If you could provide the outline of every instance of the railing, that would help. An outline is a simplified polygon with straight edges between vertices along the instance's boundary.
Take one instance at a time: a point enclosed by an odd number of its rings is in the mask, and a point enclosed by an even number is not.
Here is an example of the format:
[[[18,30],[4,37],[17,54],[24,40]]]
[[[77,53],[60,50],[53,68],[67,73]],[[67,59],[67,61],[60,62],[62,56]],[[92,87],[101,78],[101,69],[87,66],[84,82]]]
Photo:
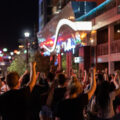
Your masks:
[[[104,44],[97,45],[97,56],[107,55],[108,53],[108,43],[104,43]],[[112,54],[116,53],[120,53],[120,40],[115,40],[111,42],[111,48],[110,53]]]
[[[120,40],[114,40],[116,41],[112,41],[111,44],[111,54],[114,53],[120,53]]]
[[[97,45],[97,56],[106,55],[108,54],[108,43],[104,43],[104,44]]]

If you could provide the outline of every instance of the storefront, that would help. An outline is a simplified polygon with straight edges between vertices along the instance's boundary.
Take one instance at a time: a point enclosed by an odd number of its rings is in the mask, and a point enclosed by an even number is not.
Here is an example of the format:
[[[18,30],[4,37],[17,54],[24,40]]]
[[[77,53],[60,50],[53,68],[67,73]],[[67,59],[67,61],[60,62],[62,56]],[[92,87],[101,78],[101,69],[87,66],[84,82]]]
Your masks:
[[[59,69],[63,69],[67,74],[69,77],[72,71],[77,74],[78,77],[80,77],[84,70],[89,70],[89,69],[91,65],[91,47],[88,47],[92,45],[93,47],[96,43],[95,42],[96,36],[96,32],[94,31],[91,32],[92,28],[92,23],[90,24],[91,28],[90,28],[86,25],[88,21],[82,25],[83,23],[78,21],[76,23],[76,18],[77,14],[76,9],[78,9],[78,5],[76,4],[77,5],[73,7],[72,5],[75,5],[75,2],[74,4],[70,2],[60,13],[60,14],[54,17],[47,25],[42,32],[38,33],[39,44],[40,48],[44,48],[45,50],[43,54],[46,55],[55,56],[54,59],[54,65],[58,65],[59,67]],[[58,33],[56,34],[57,27],[60,21],[64,19],[69,20],[71,21],[67,21],[72,23],[74,27],[70,27],[73,26],[63,22],[64,23],[63,27],[60,23],[61,27]],[[80,5],[84,4],[83,2],[78,4],[80,4]],[[57,36],[57,40],[56,37],[56,36]],[[53,48],[54,45],[54,50]],[[85,63],[86,61],[86,65]]]

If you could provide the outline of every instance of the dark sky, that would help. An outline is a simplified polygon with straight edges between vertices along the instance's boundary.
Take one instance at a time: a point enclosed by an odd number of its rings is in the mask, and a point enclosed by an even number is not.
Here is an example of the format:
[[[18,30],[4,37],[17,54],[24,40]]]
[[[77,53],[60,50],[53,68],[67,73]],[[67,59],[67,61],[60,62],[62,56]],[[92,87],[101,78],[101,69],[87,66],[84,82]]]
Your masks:
[[[6,47],[11,50],[12,50],[16,49],[18,45],[18,41],[19,39],[24,37],[24,31],[26,30],[30,30],[30,31],[33,36],[34,26],[35,23],[37,27],[38,15],[38,0],[1,0],[0,3],[0,49],[4,48],[2,47]]]

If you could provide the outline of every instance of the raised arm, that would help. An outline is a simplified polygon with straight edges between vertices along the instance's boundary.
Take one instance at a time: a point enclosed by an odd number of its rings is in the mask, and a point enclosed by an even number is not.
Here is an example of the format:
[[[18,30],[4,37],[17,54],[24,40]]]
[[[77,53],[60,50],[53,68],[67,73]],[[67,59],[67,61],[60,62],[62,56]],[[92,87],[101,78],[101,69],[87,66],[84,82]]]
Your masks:
[[[24,76],[28,73],[29,73],[27,69],[22,76],[21,75],[19,80],[20,84],[22,83]]]
[[[29,85],[31,92],[36,83],[36,62],[32,62],[30,65],[30,82],[28,83],[28,87]]]
[[[117,89],[115,91],[116,96],[118,96],[120,93],[120,87],[116,80],[117,80],[118,76],[118,74],[116,72],[114,79],[114,83],[117,87]]]
[[[84,74],[83,84],[84,83],[86,83],[87,77],[87,73],[85,69]]]
[[[92,85],[90,91],[88,93],[88,100],[90,100],[94,93],[96,89],[96,80],[95,75],[96,69],[94,68],[91,74],[92,75],[91,78],[91,83],[90,84]]]
[[[117,74],[118,73],[116,73],[114,78],[112,82],[113,82],[117,90],[119,88],[119,84],[117,82],[117,76],[118,78]]]

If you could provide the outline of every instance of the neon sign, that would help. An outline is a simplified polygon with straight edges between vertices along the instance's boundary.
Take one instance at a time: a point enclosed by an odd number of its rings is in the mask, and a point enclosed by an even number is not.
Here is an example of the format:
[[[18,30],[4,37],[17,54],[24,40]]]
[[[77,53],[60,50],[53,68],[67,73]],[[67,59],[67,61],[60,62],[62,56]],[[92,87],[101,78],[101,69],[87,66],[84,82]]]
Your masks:
[[[72,45],[72,39],[69,38],[67,41],[68,42],[62,42],[62,44],[61,45],[57,45],[56,48],[56,52],[59,53],[60,53],[60,52],[61,47],[64,51],[65,52],[72,50],[73,54],[75,53],[75,44],[73,43]]]
[[[75,47],[76,47],[76,45],[78,45],[79,44],[80,46],[83,46],[86,45],[85,43],[84,44],[82,40],[83,39],[83,35],[85,34],[84,39],[86,37],[87,34],[83,33],[81,35],[79,32],[76,32],[75,35],[73,33],[71,38],[69,38],[67,40],[63,42],[63,41],[58,41],[57,45],[56,45],[56,51],[57,53],[60,53],[60,51],[62,49],[64,50],[64,52],[71,51],[72,50],[73,54],[75,53]],[[82,39],[81,39],[82,38]]]
[[[55,37],[54,45],[53,45],[52,49],[47,48],[44,44],[43,47],[43,49],[44,47],[47,51],[52,52],[55,50],[57,43],[59,32],[62,26],[65,25],[69,26],[71,28],[75,31],[82,30],[92,30],[92,22],[84,22],[86,21],[80,22],[73,22],[67,19],[61,19],[58,23],[56,30]]]

